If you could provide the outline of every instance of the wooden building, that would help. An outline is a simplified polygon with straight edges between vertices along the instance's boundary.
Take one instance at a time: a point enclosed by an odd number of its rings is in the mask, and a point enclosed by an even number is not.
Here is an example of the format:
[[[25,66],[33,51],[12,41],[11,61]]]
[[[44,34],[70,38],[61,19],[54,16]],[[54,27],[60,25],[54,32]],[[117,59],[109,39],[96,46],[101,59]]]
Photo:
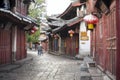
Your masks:
[[[120,60],[119,55],[120,49],[119,51],[120,45],[120,41],[119,43],[120,35],[119,31],[120,31],[119,25],[120,17],[119,12],[120,6],[120,1],[118,0],[80,0],[80,3],[77,3],[75,6],[75,3],[70,5],[65,12],[57,17],[60,18],[64,20],[72,20],[75,16],[76,18],[76,12],[75,14],[76,8],[74,8],[80,6],[80,5],[85,3],[86,7],[87,10],[85,11],[87,12],[86,15],[89,14],[95,15],[99,20],[96,25],[94,29],[91,32],[91,55],[95,60],[97,64],[97,65],[102,72],[106,74],[104,77],[104,80],[108,79],[109,80],[120,80],[120,70],[119,72],[120,64]],[[68,32],[70,29],[77,30],[78,27],[75,28],[75,24],[77,27],[77,23],[76,23],[70,27],[68,27],[68,24],[64,23],[67,25],[64,25],[61,27],[56,28],[53,32],[59,34],[61,39],[61,47],[63,48],[64,52],[69,54],[73,51],[69,51],[73,49],[67,46],[71,46],[69,45],[73,44],[73,46],[75,42],[69,42],[71,41],[71,37],[70,39]],[[75,39],[75,35],[78,35],[79,34],[75,34],[73,37],[75,41],[78,36]],[[72,50],[75,51],[75,50],[76,49]],[[73,21],[72,23],[74,23]],[[53,40],[52,38],[51,40]]]
[[[120,53],[119,55],[120,49],[119,50],[120,46],[120,31],[119,33],[120,29],[120,22],[119,24],[120,20],[120,13],[119,15],[120,11],[120,0],[116,0],[116,4],[115,2],[116,6],[116,15],[115,13],[116,19],[116,43],[117,41],[116,45],[117,49],[116,54],[116,80],[119,80],[120,78],[120,57],[119,59]]]
[[[46,35],[49,35],[49,31],[51,31],[51,29],[48,25],[47,23],[43,22],[41,22],[40,27],[40,35],[39,39],[42,45],[44,51],[47,52],[48,52],[48,36]]]
[[[85,2],[86,8],[87,9],[86,12],[87,12],[86,15],[89,14],[91,14],[97,17],[99,20],[95,26],[93,30],[91,30],[91,55],[94,59],[96,62],[98,68],[104,73],[105,73],[104,78],[104,80],[120,80],[120,57],[119,59],[120,53],[120,33],[120,23],[119,25],[120,19],[120,0],[79,0],[80,3],[76,4],[76,6],[80,6],[80,4],[84,4]],[[69,37],[68,30],[73,29],[75,32],[75,26],[73,26],[69,28],[68,29],[68,25],[65,23],[66,25],[59,27],[52,31],[60,35],[61,41],[61,45],[63,52],[69,53],[69,49],[71,44],[70,40],[71,38]],[[65,20],[69,20],[73,19],[76,15],[77,14],[73,12],[76,11],[75,5],[71,4],[64,13],[60,15],[57,17]],[[72,37],[75,39],[75,36]],[[74,44],[75,42],[71,43]],[[51,45],[54,43],[50,42],[52,43]],[[49,39],[52,40],[54,39]],[[74,27],[74,29],[72,28]],[[76,35],[78,35],[77,33]],[[74,50],[75,52],[75,49]]]
[[[55,18],[54,19],[50,19],[47,21],[51,22],[49,24],[49,26],[53,29],[52,30],[51,32],[53,33],[49,36],[49,48],[52,52],[57,51],[58,54],[65,54],[71,56],[76,56],[79,52],[79,29],[80,23],[83,19],[81,18],[83,17],[77,16],[77,8],[84,4],[85,3],[80,4],[80,2],[74,2],[72,3],[71,3],[65,11],[61,14]],[[73,32],[71,33],[70,31],[72,30]],[[52,28],[54,26],[56,28]]]
[[[120,41],[117,41],[117,37],[119,40],[120,36],[119,38],[117,34],[119,31],[117,30],[116,19],[116,9],[117,11],[116,6],[116,2],[118,1],[114,0],[100,0],[102,1],[97,0],[96,5],[95,5],[93,10],[91,12],[94,14],[92,15],[96,15],[99,19],[98,24],[97,22],[96,26],[92,32],[91,30],[91,55],[94,57],[98,67],[102,72],[106,74],[104,77],[104,80],[108,79],[109,80],[116,80],[116,76],[117,78],[116,73],[120,72],[119,71],[119,69],[115,67],[120,63],[117,63],[117,58],[118,60],[117,56],[119,49],[118,51],[119,47],[118,48],[117,43]],[[117,79],[118,80],[120,79],[120,78]]]
[[[0,21],[0,65],[3,64],[8,64],[14,62],[14,61],[22,59],[27,57],[26,48],[26,42],[25,33],[26,31],[30,31],[32,28],[33,27],[37,25],[34,20],[28,17],[27,16],[28,12],[28,8],[30,4],[31,0],[0,0],[0,18],[1,16]]]

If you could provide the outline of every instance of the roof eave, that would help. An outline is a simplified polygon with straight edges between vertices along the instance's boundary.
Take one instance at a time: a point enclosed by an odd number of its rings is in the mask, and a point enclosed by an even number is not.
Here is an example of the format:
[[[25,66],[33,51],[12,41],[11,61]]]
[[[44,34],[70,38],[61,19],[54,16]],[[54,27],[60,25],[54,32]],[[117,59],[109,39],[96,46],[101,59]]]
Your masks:
[[[75,2],[71,3],[68,7],[63,13],[58,16],[57,17],[57,18],[65,16],[68,12],[70,12],[71,9],[75,7],[80,6],[84,4],[87,4],[85,3],[87,2],[81,3],[77,1],[78,2]]]

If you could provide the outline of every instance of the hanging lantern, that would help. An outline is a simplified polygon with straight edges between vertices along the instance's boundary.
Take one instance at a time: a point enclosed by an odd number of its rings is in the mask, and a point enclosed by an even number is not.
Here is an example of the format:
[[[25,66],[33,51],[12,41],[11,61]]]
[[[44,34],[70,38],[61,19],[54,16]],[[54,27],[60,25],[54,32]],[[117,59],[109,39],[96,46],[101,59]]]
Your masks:
[[[32,30],[37,31],[38,29],[38,27],[34,26],[32,29]]]
[[[74,31],[73,30],[69,30],[68,32],[70,35],[70,37],[73,37]]]
[[[88,25],[89,23],[92,24],[96,24],[98,22],[98,18],[95,16],[91,14],[90,14],[88,15],[87,15],[83,18],[86,23],[87,21]]]
[[[33,30],[31,30],[31,34],[34,34],[36,32]]]
[[[95,16],[91,14],[90,14],[88,15],[87,15],[83,18],[86,23],[88,24],[87,29],[89,30],[93,30],[94,28],[94,23],[95,25],[98,21],[98,18]]]
[[[94,29],[94,25],[92,24],[88,24],[88,28],[89,30],[93,30]]]

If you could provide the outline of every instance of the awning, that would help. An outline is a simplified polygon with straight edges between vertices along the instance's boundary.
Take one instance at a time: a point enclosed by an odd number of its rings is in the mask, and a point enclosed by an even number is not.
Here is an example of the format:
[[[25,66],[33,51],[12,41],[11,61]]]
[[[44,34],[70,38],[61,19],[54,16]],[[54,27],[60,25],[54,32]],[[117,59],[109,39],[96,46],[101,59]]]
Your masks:
[[[73,25],[78,23],[82,21],[83,19],[84,18],[76,17],[72,19],[67,22],[67,26],[73,26]]]
[[[76,17],[75,18],[68,20],[64,20],[64,25],[63,26],[59,26],[59,27],[52,30],[52,32],[56,33],[57,32],[61,31],[63,29],[74,25],[81,22],[83,19],[84,18]]]
[[[48,22],[48,25],[53,26],[59,26],[57,27],[61,26],[64,26],[66,22],[65,20],[60,20],[56,21]]]
[[[54,33],[58,32],[66,27],[66,25],[62,26],[61,26],[52,30],[53,34]]]
[[[0,8],[0,17],[3,17],[0,19],[3,19],[5,17],[9,19],[7,20],[15,18],[14,19],[14,21],[17,21],[15,20],[20,21],[23,19],[21,17],[12,12],[11,11]]]
[[[38,26],[38,25],[35,20],[29,17],[21,15],[17,13],[16,14],[10,11],[11,10],[0,9],[0,18],[1,16],[0,20],[4,22],[7,21],[12,22],[18,24],[22,24],[28,26],[26,25],[33,26],[34,28],[34,24],[36,26]],[[4,19],[3,20],[3,18],[4,18]],[[30,28],[31,28],[31,27],[30,26]],[[29,29],[29,28],[28,27],[28,29]]]
[[[77,7],[81,7],[80,6],[85,4],[85,2],[83,3],[81,3],[78,1],[74,2],[72,2],[64,12],[57,17],[57,18],[61,18],[65,20],[68,20],[73,18],[76,17],[76,11]]]
[[[39,25],[41,25],[41,30],[44,31],[51,31],[51,27],[46,23],[43,22]]]
[[[59,15],[51,15],[53,16],[49,16],[47,19],[48,22],[56,21],[60,19],[56,17]]]

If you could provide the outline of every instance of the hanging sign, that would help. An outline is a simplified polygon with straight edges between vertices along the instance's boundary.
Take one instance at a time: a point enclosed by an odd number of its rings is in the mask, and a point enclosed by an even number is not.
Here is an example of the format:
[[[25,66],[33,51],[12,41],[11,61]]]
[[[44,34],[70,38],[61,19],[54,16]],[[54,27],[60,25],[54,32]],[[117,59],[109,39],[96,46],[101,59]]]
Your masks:
[[[85,41],[90,39],[89,38],[88,36],[81,36],[80,39],[81,40]]]
[[[83,31],[82,33],[81,31],[81,37],[83,37],[87,36],[87,32]]]

